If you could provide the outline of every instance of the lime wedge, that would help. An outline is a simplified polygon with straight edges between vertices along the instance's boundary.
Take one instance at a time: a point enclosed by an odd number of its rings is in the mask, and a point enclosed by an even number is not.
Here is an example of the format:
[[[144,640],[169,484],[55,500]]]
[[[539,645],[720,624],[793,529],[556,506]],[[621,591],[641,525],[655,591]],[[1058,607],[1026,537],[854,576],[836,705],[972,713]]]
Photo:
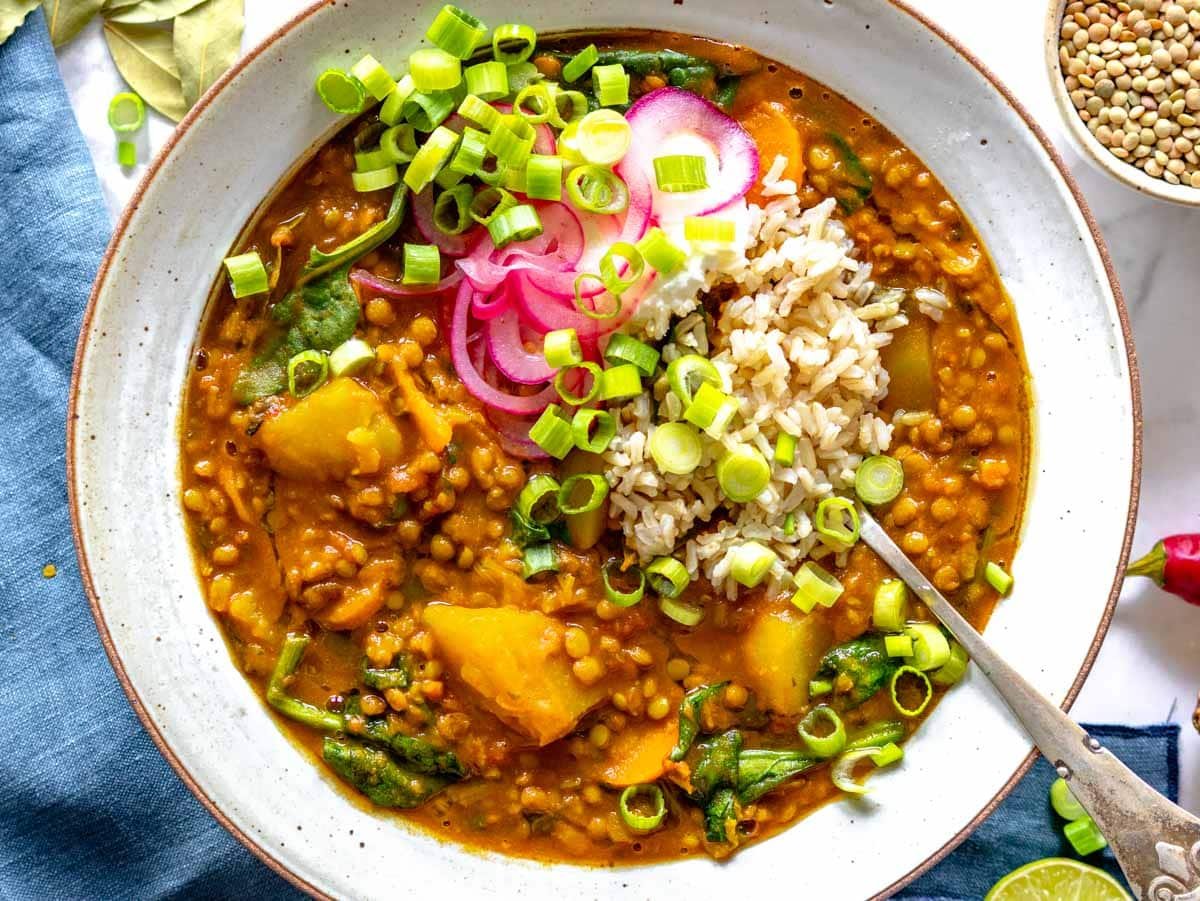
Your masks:
[[[985,901],[1071,901],[1129,901],[1130,897],[1120,883],[1103,870],[1066,858],[1045,858],[1022,866],[1000,879],[986,895]]]

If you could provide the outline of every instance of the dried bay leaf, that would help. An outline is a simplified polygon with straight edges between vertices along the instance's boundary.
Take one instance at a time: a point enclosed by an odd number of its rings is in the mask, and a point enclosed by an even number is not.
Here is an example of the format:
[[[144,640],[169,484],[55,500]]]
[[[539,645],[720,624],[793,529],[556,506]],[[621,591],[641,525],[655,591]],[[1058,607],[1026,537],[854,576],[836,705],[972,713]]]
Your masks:
[[[141,0],[134,5],[113,9],[105,14],[110,21],[125,24],[146,24],[169,20],[199,5],[205,0]]]
[[[28,14],[40,4],[41,0],[0,0],[0,44],[4,43],[23,22]]]
[[[174,121],[181,119],[188,108],[183,96],[179,73],[174,55],[172,35],[169,30],[155,26],[121,24],[109,20],[104,23],[104,33],[113,61],[130,88],[139,94],[147,104]]]
[[[189,108],[239,57],[244,24],[244,0],[207,0],[200,5],[177,17],[174,26],[174,51],[180,74],[184,99]]]
[[[44,0],[43,7],[49,33],[54,47],[60,47],[75,37],[100,10],[104,0]]]

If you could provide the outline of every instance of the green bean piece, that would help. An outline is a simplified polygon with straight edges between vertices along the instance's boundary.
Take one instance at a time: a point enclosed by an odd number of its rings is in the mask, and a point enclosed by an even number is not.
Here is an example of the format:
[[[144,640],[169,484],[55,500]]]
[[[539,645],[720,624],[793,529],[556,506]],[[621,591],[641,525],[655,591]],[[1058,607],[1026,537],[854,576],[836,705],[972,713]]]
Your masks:
[[[336,732],[343,728],[342,716],[290,696],[286,689],[286,683],[295,672],[310,641],[307,635],[290,632],[286,637],[269,681],[266,695],[269,704],[283,715],[316,729],[328,732]]]
[[[709,65],[701,66],[683,66],[672,69],[668,72],[668,83],[673,86],[682,88],[704,96],[710,84],[715,77],[715,69]]]
[[[869,747],[882,747],[887,744],[902,741],[905,737],[906,733],[904,724],[899,721],[881,721],[867,726],[848,738],[842,753]]]
[[[372,667],[364,656],[360,672],[360,681],[368,687],[376,690],[399,689],[407,689],[411,683],[411,676],[406,657],[400,656],[390,667]]]
[[[741,77],[734,75],[720,77],[717,81],[716,90],[713,97],[713,102],[725,111],[729,111],[735,100],[741,84]]]

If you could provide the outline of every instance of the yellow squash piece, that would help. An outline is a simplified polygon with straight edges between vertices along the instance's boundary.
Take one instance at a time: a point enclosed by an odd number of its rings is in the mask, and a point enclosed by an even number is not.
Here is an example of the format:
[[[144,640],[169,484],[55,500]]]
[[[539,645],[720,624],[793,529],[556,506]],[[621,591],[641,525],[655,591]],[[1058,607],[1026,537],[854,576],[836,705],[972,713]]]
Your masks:
[[[374,473],[399,460],[403,447],[402,436],[380,398],[351,378],[338,378],[324,385],[288,409],[265,421],[259,432],[262,447],[272,467],[278,472],[289,477],[319,480],[344,478],[349,475]]]
[[[742,647],[748,686],[755,691],[762,707],[785,715],[800,713],[808,703],[808,685],[818,668],[821,657],[833,641],[834,637],[827,610],[819,609],[805,615],[784,602],[785,606],[765,607],[745,634]]]
[[[570,732],[584,714],[603,699],[606,690],[600,685],[586,686],[572,674],[571,662],[563,649],[564,624],[539,612],[502,608],[471,609],[435,603],[426,608],[423,617],[452,673],[476,691],[498,717],[544,746]]]

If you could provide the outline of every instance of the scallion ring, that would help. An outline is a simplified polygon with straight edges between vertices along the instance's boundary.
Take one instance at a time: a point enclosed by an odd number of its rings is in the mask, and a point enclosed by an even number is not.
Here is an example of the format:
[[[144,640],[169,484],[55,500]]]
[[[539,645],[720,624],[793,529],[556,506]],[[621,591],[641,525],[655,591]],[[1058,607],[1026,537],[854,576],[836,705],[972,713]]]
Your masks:
[[[660,191],[667,193],[681,193],[699,191],[708,187],[705,157],[696,155],[672,155],[653,158],[653,166],[657,185]]]
[[[716,472],[718,482],[724,496],[735,503],[747,503],[754,500],[767,486],[770,480],[770,467],[763,455],[755,448],[743,444],[728,450],[717,463]]]
[[[526,581],[539,574],[559,571],[559,563],[556,551],[553,545],[549,542],[527,546],[523,551],[522,564],[522,576]]]
[[[563,177],[563,162],[560,157],[534,154],[527,159],[525,171],[525,194],[532,199],[555,201],[561,201]]]
[[[618,241],[611,245],[599,260],[600,280],[610,294],[618,297],[635,284],[644,272],[644,261],[634,245],[630,243]]]
[[[355,165],[356,171],[363,172],[384,168],[392,165],[396,162],[387,151],[381,148],[368,151],[359,151],[354,154]]]
[[[933,696],[933,688],[927,675],[919,668],[909,665],[902,665],[893,674],[890,681],[890,697],[894,707],[901,715],[908,717],[915,717],[921,714],[928,706]],[[920,699],[914,704],[908,704],[899,697],[902,688],[901,681],[907,677],[911,681],[915,681],[919,687]]]
[[[556,391],[564,403],[573,406],[582,406],[594,401],[600,392],[602,373],[601,367],[593,362],[584,361],[579,363],[563,367],[556,373],[553,382]],[[567,387],[566,380],[575,374],[579,373],[585,386],[583,393],[577,395]]]
[[[903,759],[904,754],[902,748],[894,742],[889,742],[879,749],[875,754],[871,755],[872,761],[877,768],[882,768],[898,762]]]
[[[650,377],[655,373],[660,357],[660,352],[655,348],[639,340],[620,332],[614,332],[610,337],[604,351],[604,360],[612,366],[630,363],[636,366],[643,377]]]
[[[396,89],[396,82],[381,63],[372,54],[365,54],[351,69],[351,75],[359,81],[370,95],[377,100],[383,100]]]
[[[730,574],[735,582],[749,588],[757,587],[778,559],[777,553],[759,542],[751,540],[738,545],[729,552],[732,556]]]
[[[637,247],[648,265],[664,277],[669,277],[678,271],[686,261],[687,257],[684,251],[675,245],[661,228],[654,226],[637,242]]]
[[[629,363],[603,370],[600,380],[600,399],[606,401],[622,400],[642,394],[641,376],[636,366]]]
[[[660,596],[659,603],[659,608],[662,613],[675,622],[688,627],[694,627],[702,621],[704,616],[704,610],[696,605],[686,603],[672,597]]]
[[[516,510],[524,519],[539,525],[547,525],[559,519],[561,512],[558,501],[560,486],[559,482],[551,476],[543,473],[535,473],[529,478],[516,498]]]
[[[555,105],[548,86],[543,82],[534,82],[527,85],[518,92],[514,98],[512,107],[513,113],[532,124],[541,124],[547,122],[555,110]]]
[[[832,607],[845,590],[839,580],[814,561],[805,561],[793,576],[793,582],[797,589],[792,598],[792,603],[804,613],[809,613],[818,605],[825,608]]]
[[[660,827],[666,817],[666,806],[663,791],[658,785],[653,784],[632,785],[624,789],[619,798],[618,809],[621,820],[631,831],[641,834],[652,832]],[[650,813],[642,813],[634,809],[634,803],[643,798],[647,799],[650,806]]]
[[[468,94],[473,95],[482,100],[491,101],[498,100],[509,95],[509,88],[507,67],[501,62],[490,60],[473,65],[463,70]]]
[[[437,284],[441,278],[441,263],[439,247],[433,244],[421,244],[405,243],[403,247],[403,285],[424,285]]]
[[[130,92],[122,92],[115,95],[110,102],[108,109],[108,123],[111,129],[119,135],[131,134],[141,129],[145,122],[146,117],[144,102],[138,94]]]
[[[381,123],[387,126],[394,126],[400,123],[404,117],[405,105],[416,89],[411,75],[406,74],[396,83],[396,87],[384,100],[379,109],[378,115]]]
[[[950,656],[947,662],[937,669],[930,671],[930,678],[937,685],[947,687],[957,683],[966,673],[969,658],[964,648],[958,642],[950,641]]]
[[[548,331],[543,338],[543,356],[548,366],[557,369],[578,364],[583,361],[583,351],[576,330],[572,328]]]
[[[857,795],[863,795],[868,792],[868,788],[854,778],[855,768],[864,761],[873,761],[874,756],[880,752],[881,748],[872,746],[854,749],[843,753],[836,761],[831,770],[831,780],[836,788],[848,794]]]
[[[739,406],[736,400],[713,386],[706,382],[699,386],[691,403],[687,405],[684,411],[684,419],[702,429],[711,437],[719,439],[725,432],[739,410]]]
[[[362,111],[366,101],[366,90],[360,81],[342,70],[331,68],[321,73],[316,80],[316,90],[320,98],[331,111],[340,115],[356,114]]]
[[[429,93],[414,91],[403,103],[403,118],[420,132],[432,132],[445,121],[454,110],[454,93],[450,91],[441,91]]]
[[[677,475],[686,475],[695,471],[699,466],[702,456],[702,445],[697,431],[688,424],[680,422],[666,422],[655,427],[648,441],[648,451],[660,471]]]
[[[468,177],[477,174],[487,154],[487,134],[477,129],[467,126],[463,130],[457,151],[448,165],[449,169]]]
[[[455,6],[447,4],[443,6],[426,32],[427,39],[438,47],[461,60],[469,59],[486,35],[488,29],[483,22],[474,16]]]
[[[359,338],[350,338],[334,349],[329,356],[330,374],[335,378],[345,375],[350,375],[361,370],[375,361],[375,352],[367,342]]]
[[[640,602],[644,597],[646,582],[644,573],[638,567],[633,567],[631,571],[637,575],[637,586],[627,591],[615,587],[613,583],[614,579],[624,575],[613,561],[609,561],[601,569],[602,578],[606,599],[616,606],[623,608],[629,608]]]
[[[595,44],[590,44],[574,56],[563,66],[561,74],[564,81],[570,83],[575,81],[589,70],[599,60],[599,53]]]
[[[988,561],[984,568],[985,581],[1002,596],[1007,595],[1013,586],[1013,577],[994,561]]]
[[[619,112],[609,109],[600,109],[589,113],[579,121],[575,138],[580,153],[587,163],[605,166],[613,166],[623,158],[628,150],[632,139],[632,129],[625,117]]]
[[[882,581],[877,587],[874,594],[872,620],[875,627],[886,632],[901,632],[905,630],[908,616],[908,591],[903,581],[894,578]]]
[[[587,96],[583,92],[571,90],[557,90],[551,92],[553,104],[549,123],[557,128],[564,128],[583,119],[589,111]]]
[[[626,72],[622,64],[616,63],[605,65],[593,65],[592,70],[592,81],[594,92],[600,105],[604,107],[623,105],[629,103],[630,76]]]
[[[614,318],[621,312],[622,302],[620,297],[605,294],[611,299],[605,308],[598,308],[596,298],[584,298],[582,293],[585,285],[588,281],[600,282],[599,276],[591,273],[580,273],[574,281],[574,296],[576,309],[589,318],[599,320],[606,320]]]
[[[560,406],[550,403],[530,428],[529,438],[546,453],[556,459],[563,459],[575,445],[570,423],[563,415]]]
[[[390,127],[383,132],[380,137],[380,151],[386,155],[391,163],[400,164],[410,162],[419,149],[416,141],[414,129],[411,125],[405,123]]]
[[[494,216],[486,226],[495,248],[499,249],[511,243],[529,240],[543,234],[543,226],[536,208],[528,204],[518,204],[507,209]]]
[[[500,160],[510,167],[524,167],[536,138],[535,130],[531,124],[518,116],[503,115],[492,129],[488,139],[487,149]]]
[[[935,670],[948,663],[951,656],[950,643],[938,624],[919,622],[909,624],[904,633],[913,639],[914,646],[912,664],[920,670]]]
[[[458,86],[462,80],[461,59],[437,47],[432,48],[421,48],[413,52],[409,59],[409,73],[418,92],[429,93],[450,90]]]
[[[236,299],[269,291],[269,276],[258,252],[251,251],[227,258],[223,262],[229,276],[232,294]]]
[[[482,225],[487,226],[501,213],[517,205],[518,201],[510,192],[503,188],[497,187],[488,187],[475,195],[469,207],[469,215],[476,222]]]
[[[613,215],[621,213],[627,209],[629,201],[629,190],[625,182],[609,168],[598,165],[587,164],[574,167],[568,174],[566,180],[567,197],[576,208],[584,211],[606,215]]]
[[[706,383],[718,389],[722,388],[722,378],[719,370],[710,360],[697,354],[685,354],[672,361],[667,368],[667,377],[669,386],[682,403],[684,408],[691,404],[700,385]]]
[[[1060,777],[1052,783],[1049,793],[1051,805],[1055,812],[1065,820],[1072,821],[1087,816],[1087,812],[1072,793],[1066,780]]]
[[[443,126],[438,126],[418,151],[404,173],[404,183],[415,193],[419,193],[429,185],[449,160],[459,140],[459,134]]]
[[[399,182],[400,174],[396,165],[390,163],[380,168],[367,171],[356,171],[351,173],[352,183],[356,191],[365,193],[385,189],[393,186]]]
[[[574,515],[588,513],[601,507],[609,493],[609,485],[604,476],[596,473],[577,473],[564,480],[558,493],[558,505],[564,515]],[[581,487],[587,491],[579,501]]]
[[[489,132],[501,121],[502,114],[495,108],[472,92],[462,100],[457,109],[458,114],[469,120],[474,122]]]
[[[289,392],[296,398],[303,398],[317,389],[329,378],[329,361],[327,355],[320,351],[310,349],[296,354],[289,359],[287,366],[287,379]]]
[[[609,411],[588,408],[577,410],[572,419],[571,425],[576,447],[591,453],[603,453],[608,447],[616,433],[616,421]]]
[[[474,192],[470,185],[460,184],[442,192],[435,201],[433,215],[434,226],[443,234],[456,235],[463,233],[471,226],[470,206],[474,196]]]
[[[867,458],[859,465],[855,477],[855,490],[858,496],[865,504],[876,505],[888,503],[896,498],[904,488],[904,468],[898,459],[885,455],[876,455]]]
[[[773,453],[773,459],[776,464],[785,467],[794,466],[798,441],[797,437],[786,432],[780,432],[777,437]]]
[[[675,558],[666,556],[655,558],[645,569],[646,578],[652,590],[662,598],[677,598],[690,583],[691,579],[685,566]]]
[[[713,245],[719,247],[727,247],[732,246],[736,238],[736,224],[731,220],[708,216],[704,217],[685,217],[684,224],[684,238],[690,242]]]
[[[884,645],[885,651],[889,657],[897,657],[908,658],[913,656],[913,642],[910,636],[902,634],[888,634],[884,636]]]
[[[493,55],[496,60],[508,65],[524,62],[531,57],[536,46],[537,33],[532,27],[522,24],[504,24],[494,28],[492,40]]]
[[[797,726],[798,734],[810,751],[816,756],[822,758],[829,758],[841,753],[846,744],[847,734],[843,721],[833,708],[826,705],[820,705],[809,711]],[[823,723],[826,728],[821,735],[817,733],[817,729]]]
[[[821,500],[818,504],[814,518],[814,526],[816,531],[843,549],[852,546],[859,538],[861,524],[858,512],[853,502],[847,498],[836,496]]]

